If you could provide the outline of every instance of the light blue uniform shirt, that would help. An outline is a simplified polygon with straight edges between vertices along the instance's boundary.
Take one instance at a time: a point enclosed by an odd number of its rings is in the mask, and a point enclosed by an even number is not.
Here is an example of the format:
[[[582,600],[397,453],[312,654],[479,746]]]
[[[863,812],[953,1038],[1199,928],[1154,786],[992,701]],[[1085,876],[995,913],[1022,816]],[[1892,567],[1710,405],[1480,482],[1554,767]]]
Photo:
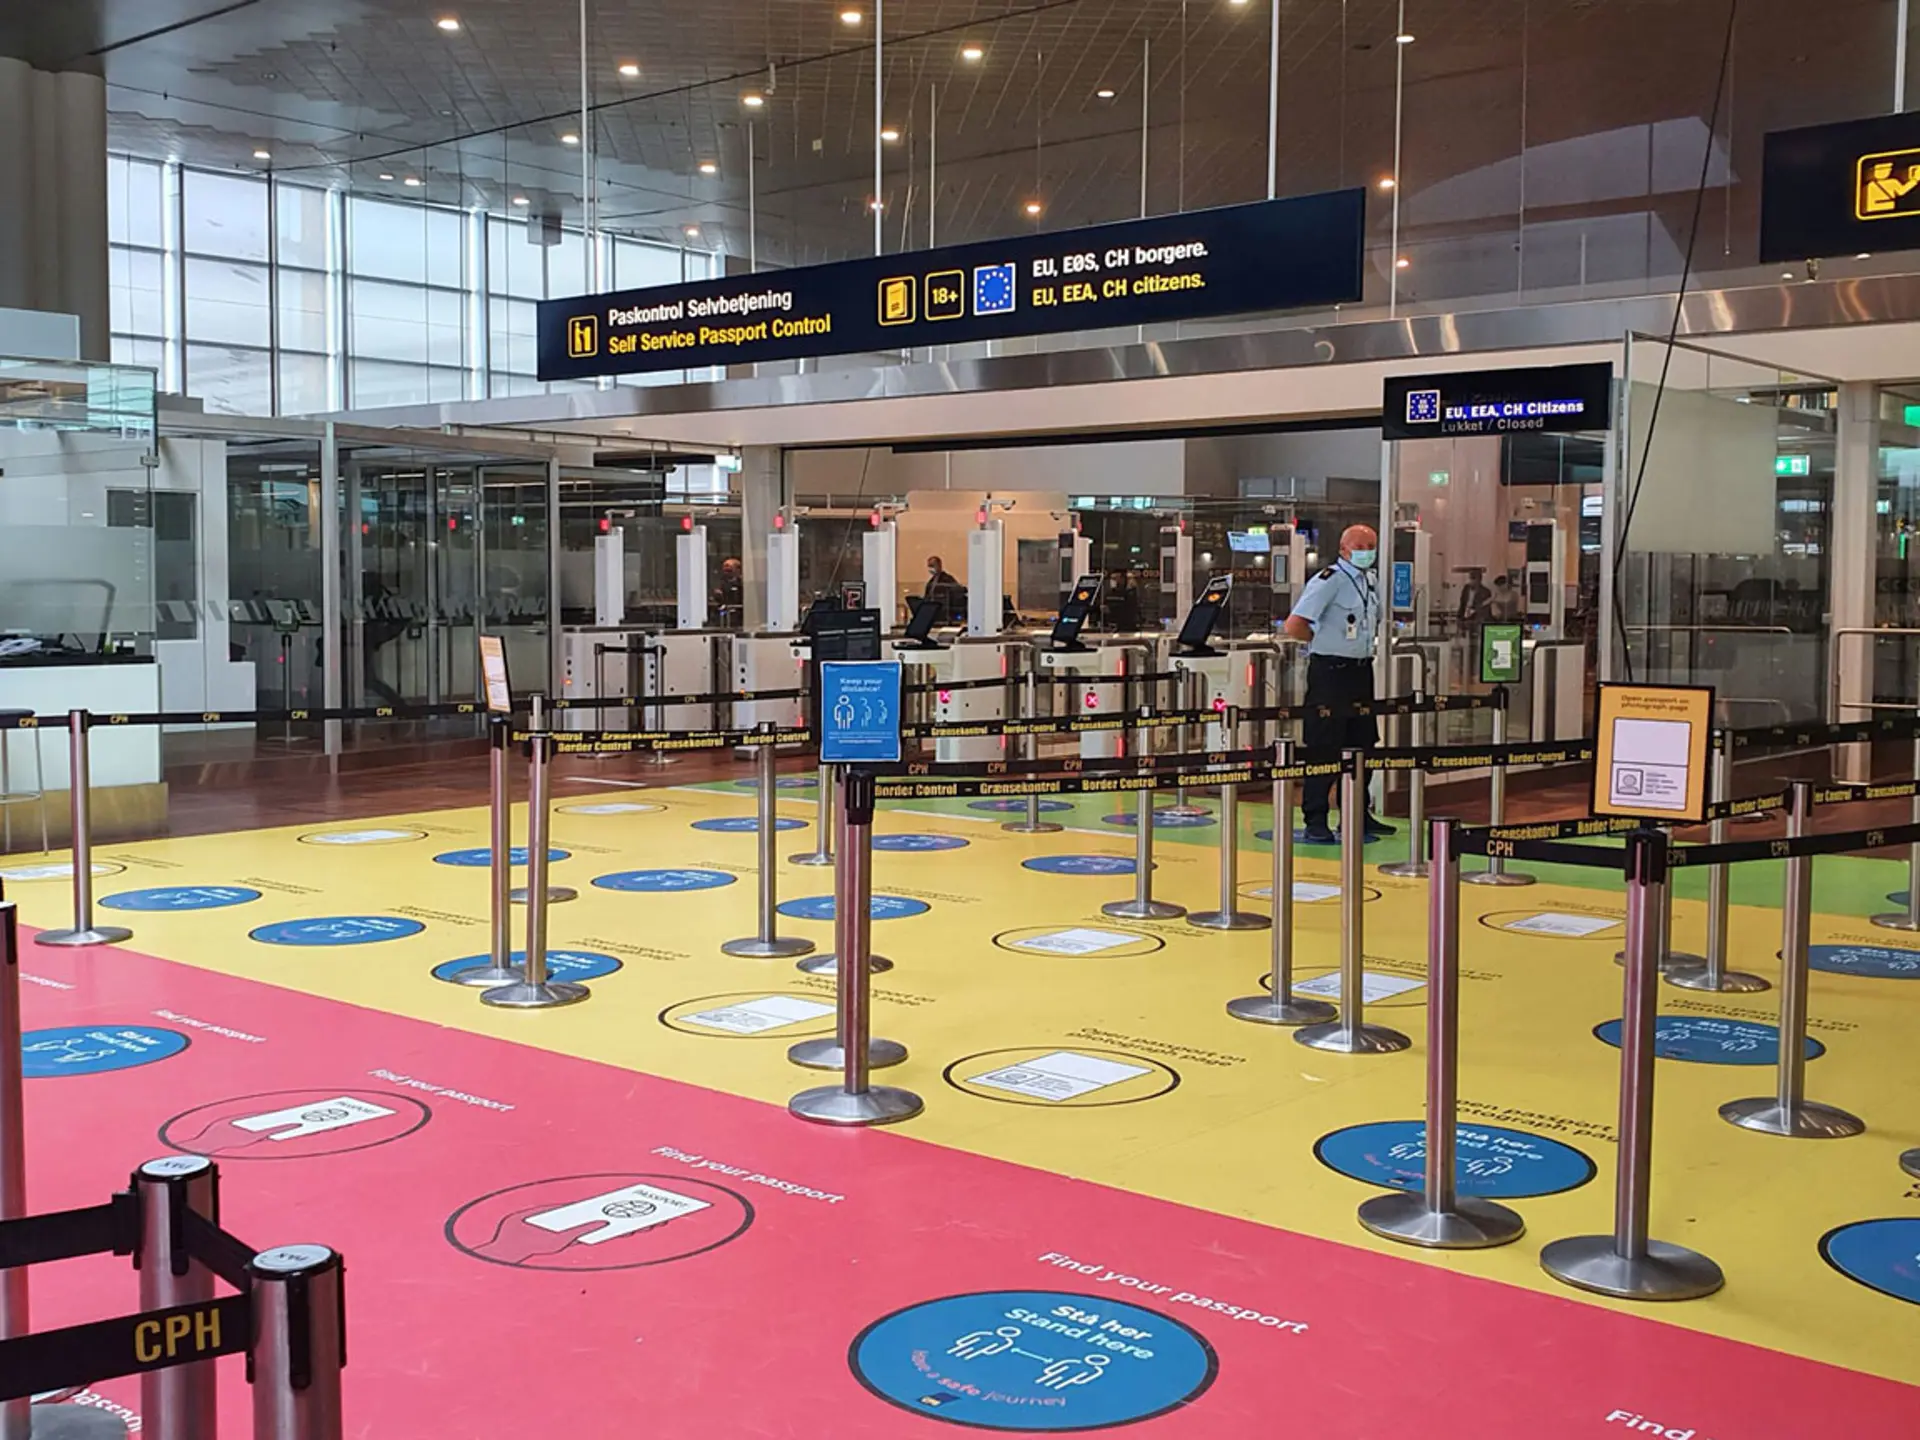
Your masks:
[[[1362,571],[1343,556],[1335,565],[1316,574],[1302,589],[1290,612],[1305,619],[1313,626],[1313,637],[1308,647],[1309,654],[1361,659],[1372,658],[1378,615],[1378,599],[1372,571]]]

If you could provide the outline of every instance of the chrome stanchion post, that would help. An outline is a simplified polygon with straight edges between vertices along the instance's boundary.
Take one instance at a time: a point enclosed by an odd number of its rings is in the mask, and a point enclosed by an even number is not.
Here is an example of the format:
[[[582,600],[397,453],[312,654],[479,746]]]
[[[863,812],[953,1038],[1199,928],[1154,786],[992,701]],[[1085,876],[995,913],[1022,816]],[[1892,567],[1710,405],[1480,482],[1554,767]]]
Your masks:
[[[1274,745],[1273,812],[1274,816],[1271,875],[1272,903],[1270,992],[1235,999],[1227,1003],[1227,1013],[1237,1019],[1284,1026],[1318,1024],[1335,1019],[1336,1007],[1324,1001],[1294,997],[1292,976],[1294,839],[1292,823],[1294,780],[1288,772],[1293,766],[1293,742],[1283,739]]]
[[[1196,668],[1180,672],[1180,678],[1176,683],[1176,703],[1182,712],[1190,714],[1199,710],[1203,678]],[[1210,813],[1202,806],[1188,802],[1184,781],[1176,785],[1175,804],[1159,812],[1169,817],[1196,818]],[[1180,752],[1184,755],[1194,753],[1192,723],[1186,722],[1178,727],[1177,733]]]
[[[1035,834],[1060,832],[1063,827],[1059,824],[1040,819],[1040,798],[1037,793],[1027,796],[1025,816],[1021,820],[1003,823],[1002,829],[1014,833]],[[1026,718],[1031,721],[1038,721],[1038,671],[1029,668],[1025,676],[1025,702]],[[1039,757],[1039,737],[1037,733],[1030,733],[1023,748],[1024,757],[1032,761]]]
[[[553,739],[549,733],[533,733],[529,742],[528,836],[525,962],[521,978],[481,993],[483,1004],[512,1009],[544,1008],[577,1003],[588,998],[590,992],[583,983],[550,981],[547,974],[549,829],[549,768]]]
[[[1671,956],[1664,972],[1669,983],[1682,988],[1727,993],[1751,993],[1769,989],[1769,982],[1756,974],[1726,969],[1730,915],[1730,868],[1722,863],[1708,868],[1706,957],[1699,961]],[[1716,805],[1730,800],[1732,763],[1732,738],[1722,731],[1712,755],[1711,796]],[[1709,844],[1721,844],[1727,839],[1728,823],[1724,816],[1716,816],[1710,823]]]
[[[92,720],[88,711],[78,709],[69,711],[70,807],[72,866],[73,923],[70,929],[41,931],[36,937],[36,943],[44,946],[77,947],[115,943],[131,939],[132,931],[120,926],[95,926],[93,919],[93,877],[91,853],[89,732]]]
[[[1806,1036],[1808,1017],[1809,965],[1813,856],[1791,854],[1786,862],[1782,912],[1783,933],[1779,1015],[1779,1049],[1774,1096],[1736,1100],[1720,1106],[1720,1114],[1728,1123],[1764,1133],[1799,1138],[1846,1138],[1865,1132],[1865,1124],[1851,1113],[1805,1099]],[[1788,830],[1790,841],[1808,833],[1813,791],[1812,783],[1795,780],[1792,784]]]
[[[789,1103],[790,1112],[799,1118],[822,1124],[857,1126],[893,1123],[911,1118],[923,1109],[923,1100],[910,1090],[870,1084],[870,1051],[875,1042],[871,1034],[871,974],[867,966],[871,921],[871,835],[875,801],[875,781],[871,774],[852,766],[845,768],[841,803],[847,817],[842,847],[846,890],[836,896],[838,1030],[844,1041],[841,1085],[814,1088],[795,1095]]]
[[[510,717],[497,715],[489,719],[490,807],[490,939],[489,964],[460,972],[455,978],[462,985],[491,988],[523,980],[524,971],[512,963],[511,930],[511,798],[509,765]]]
[[[1429,896],[1427,1057],[1424,1186],[1420,1193],[1397,1192],[1371,1198],[1358,1208],[1361,1225],[1375,1234],[1426,1248],[1463,1249],[1488,1248],[1517,1240],[1524,1232],[1524,1221],[1513,1210],[1486,1200],[1457,1195],[1456,1153],[1459,985],[1459,873],[1451,820],[1443,818],[1433,821]]]
[[[1486,869],[1462,875],[1463,883],[1499,886],[1523,886],[1535,883],[1537,877],[1526,873],[1509,871],[1503,856],[1489,856]],[[1490,825],[1496,827],[1505,824],[1506,768],[1505,761],[1497,757],[1490,771]],[[1492,712],[1492,744],[1496,749],[1507,744],[1507,699],[1504,687],[1498,687],[1495,693],[1496,703]]]
[[[545,885],[548,865],[544,844],[540,852],[539,874],[547,903],[561,903],[576,900],[579,894],[573,887]],[[550,734],[546,697],[541,692],[534,692],[529,699],[529,729],[534,735]],[[509,889],[510,903],[526,905],[535,881],[533,860],[534,850],[530,834],[528,849],[528,885]],[[550,761],[552,753],[550,743],[547,754]],[[529,808],[531,817],[532,802],[530,797]]]
[[[1348,750],[1343,757],[1341,780],[1341,947],[1340,1018],[1294,1031],[1296,1041],[1313,1048],[1351,1054],[1390,1053],[1408,1048],[1412,1042],[1407,1036],[1389,1028],[1364,1023],[1364,825],[1357,823],[1364,814],[1366,777],[1364,751]]]
[[[1904,1152],[1900,1159],[1900,1164],[1905,1173],[1916,1178],[1920,1178],[1920,1147]]]
[[[139,1275],[139,1308],[146,1312],[182,1306],[210,1304],[214,1297],[214,1273],[188,1253],[184,1240],[185,1211],[192,1210],[211,1222],[218,1219],[218,1172],[213,1162],[198,1155],[176,1155],[145,1162],[131,1179],[139,1211],[139,1246],[135,1257]],[[143,1373],[139,1384],[143,1432],[163,1440],[213,1440],[216,1434],[216,1366],[212,1359]]]
[[[835,864],[834,841],[838,834],[838,828],[834,818],[834,767],[823,762],[818,767],[816,781],[816,818],[815,823],[817,848],[811,851],[791,856],[790,863],[806,866],[829,866]]]
[[[21,1026],[17,905],[0,900],[0,1223],[16,1221],[26,1217],[23,1064]],[[22,1265],[0,1270],[0,1342],[30,1334],[28,1267]],[[0,1403],[0,1440],[28,1440],[32,1427],[27,1397]]]
[[[793,958],[810,954],[816,949],[812,941],[799,937],[780,937],[777,933],[778,892],[776,847],[777,803],[775,748],[771,738],[774,728],[769,722],[758,727],[763,738],[756,755],[758,783],[757,805],[758,927],[756,936],[731,940],[721,946],[722,953],[734,957],[770,959]]]
[[[326,1245],[286,1245],[256,1255],[250,1265],[255,1332],[252,1354],[254,1440],[342,1440],[341,1373],[346,1362],[342,1258]]]
[[[1188,923],[1199,928],[1230,931],[1264,929],[1272,923],[1267,916],[1240,910],[1237,905],[1237,850],[1239,833],[1237,785],[1229,781],[1220,787],[1219,901],[1217,910],[1192,913],[1187,917]],[[1237,733],[1237,710],[1230,706],[1222,715],[1225,734]]]
[[[1425,802],[1424,794],[1426,779],[1424,765],[1417,762],[1409,773],[1408,803],[1409,857],[1406,861],[1379,865],[1379,873],[1404,878],[1426,878],[1429,874],[1429,862],[1424,852],[1426,837]],[[1416,713],[1412,718],[1411,728],[1417,750],[1421,738],[1429,730],[1429,716]],[[1423,697],[1415,691],[1414,698],[1417,704]]]
[[[1703,1297],[1720,1289],[1725,1279],[1715,1262],[1687,1248],[1649,1238],[1658,966],[1660,891],[1668,882],[1668,837],[1650,828],[1626,836],[1627,950],[1623,992],[1615,1217],[1613,1234],[1573,1237],[1551,1242],[1541,1254],[1542,1267],[1553,1277],[1577,1288],[1624,1299],[1679,1300]]]
[[[831,953],[812,955],[800,961],[796,968],[810,974],[829,974],[840,975],[839,958],[858,942],[852,931],[859,919],[852,898],[854,879],[850,872],[852,860],[847,838],[846,809],[837,806],[833,847],[837,857],[834,872],[834,947]],[[841,1070],[845,1063],[845,1010],[836,1000],[836,1035],[801,1041],[789,1047],[788,1059],[795,1064],[814,1069]],[[907,1055],[905,1048],[892,1040],[868,1038],[868,1067],[883,1068],[900,1063]],[[892,961],[872,954],[870,944],[864,947],[869,975],[891,969]]]
[[[1920,930],[1920,840],[1909,846],[1906,904],[1905,911],[1875,914],[1871,922],[1878,927],[1909,931]],[[1920,784],[1920,735],[1915,736],[1912,778]],[[1912,823],[1920,824],[1920,793],[1916,793],[1911,803],[1910,819]]]
[[[1155,787],[1147,785],[1136,792],[1135,889],[1132,899],[1105,903],[1101,907],[1103,913],[1116,918],[1151,919],[1173,919],[1186,914],[1185,907],[1153,898]],[[1147,731],[1143,725],[1135,730],[1136,756],[1144,756]],[[1151,715],[1151,707],[1142,707],[1138,716],[1143,721]]]

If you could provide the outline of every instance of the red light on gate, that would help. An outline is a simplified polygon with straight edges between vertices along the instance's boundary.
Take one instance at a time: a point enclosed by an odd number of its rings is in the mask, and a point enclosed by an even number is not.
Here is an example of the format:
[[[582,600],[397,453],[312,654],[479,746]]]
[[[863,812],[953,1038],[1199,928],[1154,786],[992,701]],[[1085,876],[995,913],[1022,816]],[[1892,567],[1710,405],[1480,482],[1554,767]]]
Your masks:
[[[786,529],[786,518],[784,514],[777,512],[773,519],[773,526],[776,531],[780,531]]]
[[[1084,696],[1084,705],[1088,710],[1096,709],[1098,704],[1098,699],[1096,693],[1089,689]]]
[[[371,530],[370,522],[363,521],[361,527],[361,532],[363,536],[369,535]]]
[[[1227,707],[1227,703],[1224,696],[1215,696],[1211,703],[1211,708],[1217,713],[1223,712]]]
[[[690,533],[694,530],[694,521],[692,515],[686,515],[681,518],[680,527],[683,532]]]
[[[987,525],[988,521],[988,509],[984,506],[977,509],[976,514],[976,520],[977,524],[983,527]]]
[[[942,690],[938,692],[938,700],[941,705],[946,705],[951,703],[952,699],[952,692],[949,690]]]
[[[457,532],[458,525],[458,521],[457,517],[449,516],[447,519],[447,527],[450,532]]]
[[[610,533],[612,528],[610,517],[601,517],[598,522],[598,529],[601,534],[606,534]]]

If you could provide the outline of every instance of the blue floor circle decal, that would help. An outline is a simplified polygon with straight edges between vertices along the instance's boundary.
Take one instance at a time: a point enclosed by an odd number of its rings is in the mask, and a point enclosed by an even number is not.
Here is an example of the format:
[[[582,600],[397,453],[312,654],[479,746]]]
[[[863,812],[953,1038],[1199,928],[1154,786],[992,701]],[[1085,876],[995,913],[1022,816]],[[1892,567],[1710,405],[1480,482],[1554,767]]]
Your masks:
[[[127,1069],[166,1059],[188,1048],[188,1037],[176,1031],[156,1027],[103,1025],[54,1027],[27,1031],[22,1037],[22,1074],[27,1078],[73,1077]]]
[[[1493,1199],[1513,1199],[1551,1195],[1578,1188],[1594,1178],[1597,1166],[1584,1153],[1551,1139],[1499,1127],[1456,1124],[1456,1191],[1463,1195]],[[1364,1183],[1418,1193],[1424,1189],[1425,1122],[1409,1120],[1359,1124],[1330,1133],[1315,1144],[1315,1156],[1330,1169]]]
[[[935,834],[903,834],[873,835],[871,842],[872,850],[908,853],[946,851],[967,847],[970,842],[961,837]]]
[[[947,1296],[899,1310],[867,1326],[849,1348],[849,1365],[858,1380],[877,1397],[920,1416],[977,1428],[1026,1432],[1066,1432],[1126,1425],[1166,1413],[1199,1397],[1212,1383],[1219,1367],[1214,1351],[1198,1333],[1170,1316],[1108,1297],[1050,1291],[1009,1290]]]
[[[556,981],[584,982],[606,977],[622,968],[622,961],[610,955],[580,950],[548,949],[547,966],[549,978]],[[431,972],[435,979],[457,983],[462,972],[483,967],[490,963],[491,956],[483,954],[464,957],[436,965]],[[523,968],[526,958],[525,950],[511,951],[511,964]]]
[[[1778,1062],[1779,1032],[1775,1025],[1697,1016],[1659,1015],[1656,1021],[1654,1052],[1657,1058],[1712,1064],[1773,1067]],[[1620,1043],[1621,1020],[1610,1020],[1594,1028],[1595,1037],[1617,1048]],[[1806,1059],[1816,1059],[1825,1053],[1825,1045],[1811,1037],[1805,1038]]]
[[[222,908],[243,904],[259,899],[262,893],[246,886],[170,886],[131,890],[103,897],[99,902],[105,909],[150,912],[191,911]]]
[[[970,809],[1000,813],[1024,812],[1027,808],[1027,801],[1023,799],[1004,798],[977,800],[968,803]],[[1073,809],[1069,802],[1042,799],[1038,807],[1041,813],[1063,812]]]
[[[490,867],[492,858],[491,851],[488,846],[450,851],[434,856],[434,862],[438,864],[463,867]],[[509,862],[511,866],[520,867],[528,864],[529,852],[525,846],[515,845],[509,849]],[[557,848],[550,847],[548,853],[550,863],[570,859],[570,852]]]
[[[758,833],[758,818],[753,816],[708,818],[692,822],[692,828],[702,831],[724,833]],[[805,828],[806,822],[788,817],[776,817],[774,829],[778,832]]]
[[[277,922],[261,926],[250,932],[250,938],[263,943],[293,946],[341,946],[375,943],[404,938],[421,932],[425,927],[420,921],[390,916],[338,916]]]
[[[591,882],[594,887],[617,891],[644,893],[686,892],[720,888],[735,883],[738,877],[727,872],[704,869],[683,868],[679,869],[646,869],[612,873],[597,877]]]
[[[876,920],[912,917],[927,912],[931,907],[924,901],[893,895],[875,894],[870,897],[870,918]],[[830,921],[835,918],[834,896],[824,895],[789,900],[778,905],[778,913],[793,918],[807,920]]]
[[[781,776],[776,779],[775,788],[781,790],[796,790],[817,788],[817,779],[812,776]],[[757,791],[760,779],[756,776],[733,780],[734,787]]]
[[[1829,1265],[1856,1282],[1895,1298],[1920,1306],[1920,1217],[1907,1216],[1856,1221],[1828,1232],[1820,1241],[1820,1253]]]
[[[1020,862],[1024,868],[1042,873],[1087,876],[1133,875],[1137,870],[1133,858],[1090,854],[1069,854],[1031,857]]]
[[[1218,821],[1211,815],[1171,814],[1164,810],[1155,811],[1154,828],[1192,828],[1216,825]],[[1129,812],[1102,816],[1104,823],[1124,827],[1136,827],[1138,815]]]
[[[1809,946],[1809,964],[1812,969],[1830,973],[1857,975],[1873,978],[1920,979],[1920,951],[1870,945],[1820,944]]]

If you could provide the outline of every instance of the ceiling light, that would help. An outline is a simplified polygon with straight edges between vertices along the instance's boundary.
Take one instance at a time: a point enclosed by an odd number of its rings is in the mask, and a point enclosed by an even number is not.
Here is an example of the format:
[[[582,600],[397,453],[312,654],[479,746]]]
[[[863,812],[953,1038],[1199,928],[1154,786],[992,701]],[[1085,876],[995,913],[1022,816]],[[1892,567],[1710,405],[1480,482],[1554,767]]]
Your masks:
[[[715,162],[708,161],[702,162],[698,165],[699,172],[703,175],[711,176],[717,174],[718,167]]]
[[[1792,281],[1796,278],[1794,272],[1790,271],[1783,271],[1781,277],[1783,280]]]
[[[1863,252],[1856,254],[1855,259],[1861,261],[1869,260],[1873,257],[1870,252]]]
[[[843,24],[849,26],[857,26],[862,23],[864,16],[860,10],[852,8],[841,10],[839,17]]]
[[[461,23],[458,18],[449,15],[440,17],[434,22],[441,31],[452,33],[461,30]]]
[[[976,63],[983,59],[984,51],[982,47],[976,44],[967,44],[962,47],[959,53],[962,60],[971,63]]]
[[[1229,4],[1236,7],[1243,7],[1247,4],[1247,0],[1228,0]]]
[[[888,127],[883,129],[879,132],[881,141],[889,143],[897,142],[900,138],[900,133],[896,128]]]
[[[511,204],[518,207],[524,207],[530,204],[529,197],[522,195],[517,195],[512,197]]]
[[[1391,176],[1383,176],[1377,182],[1378,188],[1383,191],[1390,191],[1396,188],[1396,180]]]
[[[884,206],[882,201],[875,199],[870,199],[868,203],[868,209],[872,212],[879,212],[883,210]]]
[[[1038,217],[1042,212],[1042,204],[1038,201],[1030,201],[1025,204],[1024,209],[1026,214],[1031,217]]]
[[[1411,263],[1408,257],[1402,256],[1395,260],[1395,268],[1403,270],[1409,268]]]
[[[1410,33],[1402,32],[1394,37],[1396,44],[1403,45],[1407,45],[1414,42],[1415,36]]]
[[[581,142],[578,134],[571,132],[567,132],[560,135],[560,140],[563,145],[577,145]]]
[[[742,104],[749,108],[756,109],[763,107],[765,103],[765,97],[757,93],[749,93],[742,96]]]
[[[683,230],[684,235],[690,239],[697,239],[700,235],[700,228],[696,225],[686,225]]]
[[[624,62],[617,67],[619,75],[630,78],[634,78],[640,76],[640,66],[635,62]]]
[[[379,174],[378,179],[384,182],[390,182],[395,178],[393,174],[384,172]]]
[[[1115,98],[1116,93],[1113,89],[1103,87],[1095,91],[1096,98],[1105,101],[1111,100]]]
[[[417,188],[421,186],[423,182],[417,177],[409,176],[404,179],[403,184],[408,187]]]
[[[271,156],[270,152],[264,149],[255,149],[252,153],[254,159],[264,161],[270,160]]]

